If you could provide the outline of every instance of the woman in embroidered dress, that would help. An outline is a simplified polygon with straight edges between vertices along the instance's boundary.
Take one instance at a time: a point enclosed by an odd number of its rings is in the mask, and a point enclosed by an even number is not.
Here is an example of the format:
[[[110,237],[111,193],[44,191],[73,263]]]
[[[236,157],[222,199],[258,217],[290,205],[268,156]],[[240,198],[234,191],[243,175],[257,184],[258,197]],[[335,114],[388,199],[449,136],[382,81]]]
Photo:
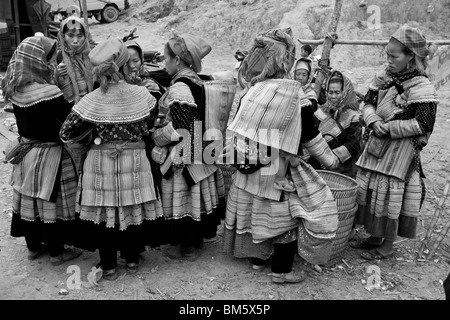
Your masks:
[[[75,16],[70,16],[62,22],[57,37],[58,41],[57,68],[55,74],[57,84],[63,92],[65,99],[73,105],[77,103],[85,95],[90,92],[95,88],[93,79],[92,68],[93,68],[88,56],[91,49],[89,41],[91,38],[89,31],[83,20]],[[69,143],[69,147],[73,154],[77,168],[80,172],[87,151],[86,144],[80,143]]]
[[[293,271],[294,256],[298,253],[309,262],[314,264],[325,263],[330,258],[332,241],[337,231],[337,208],[332,194],[325,182],[314,169],[297,156],[301,145],[330,168],[337,167],[338,159],[330,150],[314,124],[311,102],[303,92],[300,82],[285,78],[294,64],[295,54],[295,45],[291,35],[293,31],[289,28],[272,30],[258,35],[243,65],[245,78],[251,84],[242,94],[238,111],[227,129],[236,143],[227,145],[224,154],[229,163],[230,156],[234,154],[237,172],[229,193],[227,202],[224,237],[224,249],[238,258],[251,258],[254,270],[262,270],[268,259],[272,256],[272,281],[278,283],[295,283],[304,280],[304,274]],[[286,178],[293,181],[294,189],[292,193],[275,188],[276,173],[280,163],[288,169],[284,174]],[[269,137],[272,130],[278,130],[275,136],[280,138]],[[239,159],[246,161],[243,165]]]
[[[394,251],[393,244],[397,236],[415,239],[417,222],[425,193],[424,176],[420,160],[420,152],[426,144],[434,126],[438,99],[435,89],[425,73],[428,50],[426,40],[422,33],[416,28],[404,26],[392,35],[386,50],[388,66],[374,78],[366,95],[363,111],[364,120],[370,131],[369,137],[361,156],[356,164],[359,168],[356,179],[359,185],[357,200],[359,208],[354,222],[365,226],[371,237],[352,247],[372,250],[361,253],[362,257],[368,259],[380,259],[390,257]]]
[[[121,251],[126,261],[128,272],[137,272],[140,253],[149,237],[158,237],[157,233],[146,232],[146,224],[155,225],[157,217],[162,217],[162,209],[154,187],[150,164],[145,153],[145,145],[142,138],[150,133],[154,119],[153,112],[156,102],[145,87],[127,84],[123,79],[123,74],[118,70],[128,61],[128,51],[122,40],[111,39],[97,45],[88,55],[94,67],[95,80],[100,83],[100,87],[82,98],[74,107],[62,127],[60,134],[63,141],[78,141],[85,138],[91,142],[79,181],[77,195],[77,206],[82,222],[80,228],[84,238],[83,248],[91,250],[99,249],[104,278],[112,280],[117,278],[117,251]]]
[[[215,164],[208,164],[203,161],[203,151],[208,142],[203,140],[205,109],[204,94],[202,82],[198,74],[201,70],[201,60],[211,51],[211,47],[201,38],[190,35],[174,35],[165,46],[165,62],[167,71],[173,78],[171,85],[159,102],[160,113],[170,113],[170,119],[164,127],[156,129],[153,135],[156,146],[169,148],[172,155],[167,157],[161,167],[164,177],[162,181],[163,207],[165,218],[171,219],[171,243],[174,247],[169,248],[166,253],[169,258],[195,260],[199,255],[204,239],[214,239],[217,232],[217,226],[224,215],[225,206],[224,193],[224,184],[222,172]],[[180,143],[176,137],[184,136]],[[194,164],[194,156],[199,162]]]
[[[320,106],[315,113],[315,118],[319,124],[318,128],[332,150],[340,160],[339,167],[333,171],[355,178],[356,174],[356,170],[355,163],[359,157],[361,136],[362,127],[360,123],[360,115],[359,106],[353,86],[350,80],[339,71],[333,70],[326,83],[326,88],[327,100],[325,104]],[[321,169],[320,162],[312,156],[308,162],[316,169]]]
[[[29,250],[28,259],[33,260],[37,258],[48,248],[51,263],[57,265],[80,256],[80,251],[64,248],[64,244],[74,244],[75,203],[77,174],[68,151],[59,138],[59,130],[70,111],[71,105],[63,98],[61,90],[53,82],[56,52],[56,40],[43,37],[29,37],[22,41],[11,58],[6,74],[2,82],[2,89],[6,100],[11,100],[18,127],[19,139],[23,144],[20,151],[15,154],[7,155],[13,165],[11,184],[13,188],[13,216],[11,226],[11,235],[15,237],[24,236]]]

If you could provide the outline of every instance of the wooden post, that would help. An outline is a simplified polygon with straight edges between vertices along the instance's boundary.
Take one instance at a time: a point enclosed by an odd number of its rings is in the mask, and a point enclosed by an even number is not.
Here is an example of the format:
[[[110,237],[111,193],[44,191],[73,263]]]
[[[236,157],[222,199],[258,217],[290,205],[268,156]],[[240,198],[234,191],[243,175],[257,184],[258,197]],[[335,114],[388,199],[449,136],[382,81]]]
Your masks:
[[[86,0],[82,0],[82,9],[84,21],[87,28],[88,28],[88,15],[87,6],[87,2]]]
[[[330,24],[328,28],[328,34],[332,35],[336,34],[337,26],[339,22],[340,14],[343,2],[343,0],[335,0],[335,4],[334,11],[332,15]],[[324,41],[322,53],[321,58],[319,62],[319,66],[326,69],[329,65],[329,61],[331,49],[332,49],[333,39],[327,36]],[[325,81],[326,75],[324,72],[319,72],[316,77],[316,80],[314,88],[317,96],[319,96],[323,81]]]
[[[349,40],[339,39],[335,41],[335,44],[352,45],[377,45],[384,46],[388,44],[389,40]],[[315,40],[297,39],[301,44],[318,45],[322,44],[326,41],[323,39]],[[429,40],[428,39],[427,44],[432,45],[450,45],[450,40]]]

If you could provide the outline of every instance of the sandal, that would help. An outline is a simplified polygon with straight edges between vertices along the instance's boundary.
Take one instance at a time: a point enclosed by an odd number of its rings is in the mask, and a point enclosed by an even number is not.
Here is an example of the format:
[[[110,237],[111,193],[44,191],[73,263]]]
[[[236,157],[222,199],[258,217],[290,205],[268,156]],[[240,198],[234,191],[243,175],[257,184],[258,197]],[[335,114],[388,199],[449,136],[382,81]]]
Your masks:
[[[369,242],[368,243],[368,238],[361,240],[353,239],[350,241],[349,242],[349,246],[355,249],[360,249],[369,250],[377,248],[381,246],[381,244],[373,244]]]
[[[63,250],[63,253],[58,256],[49,258],[52,265],[57,266],[63,263],[74,259],[78,257],[82,254],[82,251],[70,248]]]
[[[117,269],[111,269],[109,270],[104,270],[102,276],[103,279],[107,280],[112,281],[116,280],[119,276],[119,273],[115,270]]]
[[[128,263],[126,264],[127,268],[127,272],[131,274],[133,274],[137,273],[137,272],[139,268],[139,264],[137,263]]]
[[[35,260],[41,256],[46,251],[44,246],[42,245],[39,249],[35,251],[33,250],[29,250],[28,253],[28,257],[27,255],[28,260],[32,261]]]
[[[265,267],[264,263],[263,265],[259,265],[253,264],[252,267],[252,269],[258,272],[261,272]]]
[[[394,254],[394,252],[391,253],[387,255],[385,255],[381,253],[376,249],[373,249],[373,250],[361,253],[360,256],[364,259],[371,261],[374,260],[378,260],[387,259],[393,256]]]
[[[272,282],[279,283],[298,283],[304,281],[306,278],[304,272],[296,273],[293,272],[295,271],[290,271],[292,272],[279,274],[277,273],[272,273]]]

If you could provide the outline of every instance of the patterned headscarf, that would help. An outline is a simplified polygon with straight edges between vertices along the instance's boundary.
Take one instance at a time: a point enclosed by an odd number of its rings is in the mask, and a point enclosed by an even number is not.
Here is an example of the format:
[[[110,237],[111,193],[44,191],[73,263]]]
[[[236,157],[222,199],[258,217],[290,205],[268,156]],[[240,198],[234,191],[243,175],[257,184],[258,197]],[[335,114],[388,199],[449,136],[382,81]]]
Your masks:
[[[359,105],[353,84],[349,78],[338,71],[334,69],[331,73],[326,83],[326,92],[328,92],[329,88],[331,82],[338,80],[343,83],[343,95],[341,100],[338,104],[338,106],[333,106],[327,101],[322,107],[323,110],[327,112],[341,110],[348,108],[355,110],[359,110]]]
[[[58,35],[58,45],[62,55],[64,64],[67,65],[68,75],[71,82],[74,95],[74,103],[76,104],[80,99],[80,94],[75,75],[74,66],[75,65],[81,70],[83,77],[87,84],[88,92],[91,92],[93,88],[93,77],[92,70],[93,68],[88,56],[90,51],[90,45],[89,40],[91,37],[88,29],[82,20],[75,16],[71,16],[62,21]],[[77,29],[81,29],[85,36],[85,42],[74,51],[66,43],[63,31],[66,26],[68,30],[76,28]]]
[[[404,45],[409,49],[416,55],[422,58],[428,56],[429,52],[428,46],[425,37],[421,31],[417,28],[407,26],[403,26],[394,33],[392,37]]]
[[[275,29],[259,34],[254,41],[254,45],[250,50],[248,55],[243,62],[242,66],[244,78],[253,85],[257,82],[262,81],[268,78],[272,78],[277,75],[281,77],[287,75],[292,67],[295,57],[295,44],[292,38],[292,31],[290,27],[285,29]]]
[[[173,32],[173,37],[169,39],[168,43],[173,52],[189,65],[191,66],[193,70],[197,73],[201,72],[201,60],[207,55],[211,52],[211,47],[204,39],[188,34],[183,35],[179,35]]]
[[[2,89],[6,102],[10,99],[15,92],[17,88],[35,82],[41,84],[48,84],[53,83],[53,74],[55,67],[55,61],[50,59],[55,57],[54,52],[56,52],[56,40],[47,37],[39,36],[33,36],[25,39],[21,42],[13,54],[10,60],[5,76],[2,81]]]
[[[123,78],[123,75],[119,71],[121,67],[125,65],[129,57],[128,49],[121,39],[112,38],[98,44],[89,54],[90,61],[95,66],[93,71],[94,77],[94,81],[99,81],[102,92],[106,92],[108,88],[108,77],[117,82]]]

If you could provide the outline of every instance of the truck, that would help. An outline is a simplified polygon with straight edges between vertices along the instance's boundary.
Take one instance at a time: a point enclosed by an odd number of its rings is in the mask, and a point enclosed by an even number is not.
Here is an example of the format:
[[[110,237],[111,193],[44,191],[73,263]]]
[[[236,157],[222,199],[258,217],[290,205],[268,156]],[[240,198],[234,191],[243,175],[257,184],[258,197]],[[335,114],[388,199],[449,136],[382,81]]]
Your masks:
[[[125,10],[127,10],[130,6],[129,0],[86,0],[88,16],[89,18],[94,17],[100,22],[109,23],[116,21],[121,13]],[[78,10],[78,8],[82,10],[78,13],[81,17],[83,15],[82,8],[82,0],[46,0],[51,6],[51,10],[52,14],[60,14],[63,19],[69,15]]]

